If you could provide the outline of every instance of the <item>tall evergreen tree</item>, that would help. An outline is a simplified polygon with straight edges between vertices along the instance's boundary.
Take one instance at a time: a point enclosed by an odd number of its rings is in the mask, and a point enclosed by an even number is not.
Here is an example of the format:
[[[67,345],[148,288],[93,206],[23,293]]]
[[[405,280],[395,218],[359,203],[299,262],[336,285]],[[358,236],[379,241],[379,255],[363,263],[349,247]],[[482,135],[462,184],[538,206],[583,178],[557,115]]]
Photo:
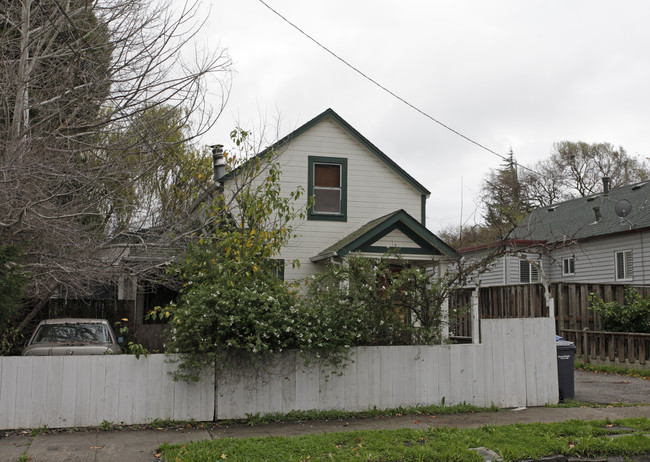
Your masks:
[[[494,231],[495,238],[504,238],[530,212],[531,208],[526,198],[524,189],[519,179],[517,164],[512,148],[500,169],[491,171],[483,185],[482,192],[482,199],[485,212],[483,216],[488,227]]]

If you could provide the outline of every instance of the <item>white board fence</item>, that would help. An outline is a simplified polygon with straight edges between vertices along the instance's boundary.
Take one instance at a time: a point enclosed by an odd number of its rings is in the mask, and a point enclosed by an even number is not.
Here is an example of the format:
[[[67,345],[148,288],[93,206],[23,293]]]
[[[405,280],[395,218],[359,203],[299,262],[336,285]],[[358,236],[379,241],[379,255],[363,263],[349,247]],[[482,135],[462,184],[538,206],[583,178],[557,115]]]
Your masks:
[[[482,343],[465,345],[360,347],[353,349],[351,357],[353,361],[339,376],[315,364],[305,366],[299,355],[294,352],[254,370],[234,366],[232,373],[217,377],[216,419],[244,418],[248,414],[284,413],[294,410],[329,410],[334,409],[356,411],[372,408],[392,408],[443,403],[450,405],[465,403],[481,406],[495,405],[503,407],[537,406],[558,402],[558,388],[554,324],[551,318],[481,320]]]
[[[352,350],[352,362],[339,377],[315,363],[306,366],[296,352],[285,352],[259,368],[228,368],[215,384],[214,371],[207,371],[203,380],[196,383],[174,382],[168,373],[175,366],[166,362],[163,354],[137,360],[132,356],[80,357],[0,357],[0,429],[50,427],[96,426],[105,421],[137,425],[159,419],[210,421],[216,419],[242,418],[247,415],[307,410],[390,408],[444,403],[450,405],[464,402],[481,406],[496,405],[500,407],[536,406],[558,402],[558,392],[554,324],[550,318],[481,320],[482,343],[470,345],[359,347]]]
[[[194,383],[174,382],[168,373],[175,365],[166,362],[164,354],[137,358],[131,355],[99,356],[25,357],[0,357],[0,429],[52,427],[98,426],[105,420],[112,423],[136,424],[149,422],[157,418],[162,419],[210,421],[214,415],[214,374],[208,375],[202,381]]]

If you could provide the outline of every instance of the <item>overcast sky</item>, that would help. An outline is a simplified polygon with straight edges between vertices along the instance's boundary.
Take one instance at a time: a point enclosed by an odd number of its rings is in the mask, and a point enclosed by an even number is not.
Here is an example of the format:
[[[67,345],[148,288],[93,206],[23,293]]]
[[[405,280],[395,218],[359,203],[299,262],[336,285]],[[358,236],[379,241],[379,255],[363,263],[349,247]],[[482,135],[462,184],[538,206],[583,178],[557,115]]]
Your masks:
[[[625,148],[631,156],[650,157],[650,1],[544,0],[540,1],[336,0],[319,1],[265,0],[274,9],[343,59],[429,115],[479,143],[505,156],[511,147],[519,164],[528,165],[551,154],[553,143],[562,140],[611,143]],[[229,101],[216,127],[202,140],[207,144],[228,141],[228,133],[239,123],[256,130],[262,114],[272,126],[274,117],[281,117],[281,137],[330,107],[432,192],[427,208],[427,226],[435,232],[452,224],[480,222],[477,206],[481,182],[490,168],[498,168],[503,160],[440,126],[369,82],[294,29],[257,0],[211,0],[204,44],[228,49],[236,71]]]

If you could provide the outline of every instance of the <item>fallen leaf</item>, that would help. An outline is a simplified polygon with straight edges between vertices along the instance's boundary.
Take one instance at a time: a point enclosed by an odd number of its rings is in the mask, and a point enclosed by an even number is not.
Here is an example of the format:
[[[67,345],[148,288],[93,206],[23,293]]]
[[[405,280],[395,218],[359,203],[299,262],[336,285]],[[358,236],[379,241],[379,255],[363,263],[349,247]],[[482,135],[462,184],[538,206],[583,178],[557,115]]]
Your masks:
[[[105,446],[91,446],[90,449],[95,450],[101,449]]]
[[[227,455],[222,453],[221,458],[222,459],[226,459],[227,457]]]
[[[420,424],[422,422],[418,420],[417,420],[412,423],[416,424]]]

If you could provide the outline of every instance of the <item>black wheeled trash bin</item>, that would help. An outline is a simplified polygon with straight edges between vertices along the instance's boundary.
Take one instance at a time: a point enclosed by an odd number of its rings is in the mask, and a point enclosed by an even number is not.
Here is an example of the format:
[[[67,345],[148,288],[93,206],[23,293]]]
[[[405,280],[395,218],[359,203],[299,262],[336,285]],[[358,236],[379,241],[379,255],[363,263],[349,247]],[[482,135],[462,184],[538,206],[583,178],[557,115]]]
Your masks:
[[[574,378],[574,364],[576,348],[575,344],[572,342],[562,340],[560,341],[556,341],[558,373],[559,395],[560,402],[568,399],[574,399],[575,395]]]

